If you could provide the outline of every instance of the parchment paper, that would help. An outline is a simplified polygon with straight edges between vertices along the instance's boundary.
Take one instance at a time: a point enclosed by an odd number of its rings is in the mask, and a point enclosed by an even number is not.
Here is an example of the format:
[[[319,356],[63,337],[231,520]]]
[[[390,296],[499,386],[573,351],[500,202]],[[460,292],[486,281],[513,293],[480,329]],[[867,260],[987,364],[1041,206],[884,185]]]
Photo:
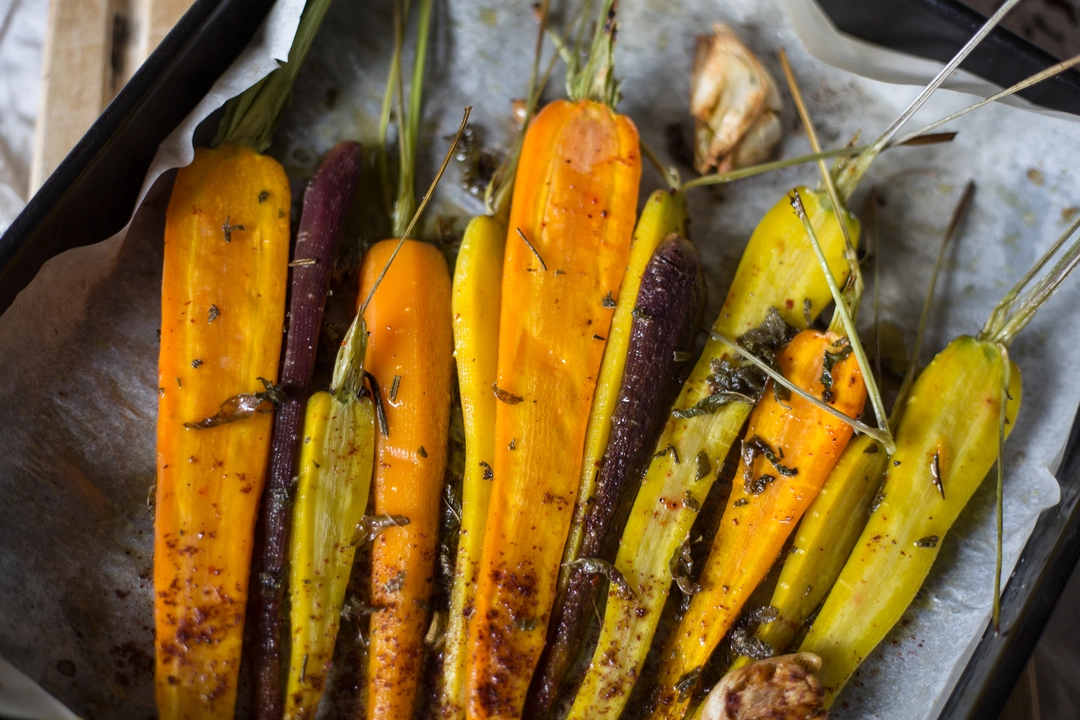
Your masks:
[[[168,187],[158,185],[125,241],[73,252],[54,260],[0,321],[0,613],[0,653],[84,717],[152,716],[151,516],[145,504],[153,473],[161,214]],[[977,332],[998,298],[1064,227],[1068,208],[1080,205],[1075,124],[997,105],[954,124],[961,133],[951,145],[889,151],[869,173],[885,200],[878,213],[883,269],[881,316],[903,328],[910,347],[932,259],[963,182],[973,176],[979,184],[972,214],[949,255],[921,362],[925,363],[956,334]],[[694,34],[718,20],[730,23],[780,78],[775,53],[787,49],[825,144],[836,147],[861,128],[868,137],[884,128],[917,90],[863,79],[827,66],[807,55],[778,1],[730,0],[726,3],[638,0],[622,3],[617,69],[624,82],[621,109],[635,120],[644,140],[666,158],[668,129],[675,124],[689,140],[688,81]],[[944,543],[940,559],[915,606],[864,667],[841,699],[836,717],[918,718],[932,715],[947,694],[988,619],[993,561],[992,483],[984,485]],[[511,142],[510,101],[525,92],[535,27],[529,7],[509,0],[438,3],[428,76],[419,185],[429,181],[466,104],[474,105],[473,122],[485,147],[504,150]],[[334,143],[345,138],[365,140],[368,160],[391,41],[389,8],[354,0],[336,0],[301,75],[292,108],[271,151],[299,182]],[[1080,329],[1068,319],[1080,296],[1075,280],[1065,287],[1012,347],[1026,379],[1023,409],[1009,444],[1006,489],[1006,567],[1012,566],[1040,511],[1058,501],[1058,489],[1051,473],[1080,400],[1080,382],[1070,370]],[[690,195],[692,235],[706,259],[710,317],[715,316],[749,234],[764,212],[794,183],[817,184],[816,170],[808,166]],[[460,228],[480,204],[458,185],[454,168],[437,194],[426,225]],[[942,91],[911,127],[967,105],[971,97]],[[789,108],[784,156],[803,154],[808,147]],[[378,223],[354,222],[347,243],[375,240]],[[659,183],[647,168],[642,198]],[[378,197],[361,191],[358,208]],[[865,187],[851,205],[863,210]],[[870,318],[869,295],[861,319]],[[554,82],[548,96],[563,94]]]

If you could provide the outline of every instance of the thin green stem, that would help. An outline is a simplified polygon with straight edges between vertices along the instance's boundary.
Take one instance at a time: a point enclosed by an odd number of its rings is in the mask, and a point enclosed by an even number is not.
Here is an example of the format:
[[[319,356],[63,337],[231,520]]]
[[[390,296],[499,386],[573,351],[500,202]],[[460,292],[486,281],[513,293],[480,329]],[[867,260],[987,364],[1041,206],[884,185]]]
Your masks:
[[[1080,226],[1080,216],[1078,216],[1065,232],[1060,236],[1051,247],[1025,274],[1010,290],[993,310],[982,331],[981,336],[992,336],[1000,332],[1002,326],[1011,312],[1020,294]]]
[[[639,139],[639,144],[643,154],[648,162],[661,177],[671,190],[676,191],[680,190],[680,179],[677,170],[672,167],[667,167],[662,164],[656,154],[648,144],[643,139]]]
[[[408,225],[400,236],[397,244],[393,252],[377,278],[372,288],[360,308],[359,315],[363,315],[375,292],[385,277],[390,267],[427,205],[434,191],[442,177],[465,130],[472,108],[470,106],[465,108],[461,123],[447,154],[440,167],[427,192],[422,198]]]
[[[997,345],[1003,357],[1003,381],[1001,391],[998,442],[997,473],[996,502],[996,547],[994,589],[992,616],[995,633],[1000,632],[1001,587],[1001,581],[1003,553],[1003,492],[1004,470],[1005,433],[1007,418],[1007,403],[1009,399],[1010,374],[1011,370],[1008,349],[1005,345]]]
[[[864,423],[823,402],[790,381],[763,361],[754,355],[723,335],[708,328],[706,331],[711,339],[720,343],[733,350],[760,369],[776,383],[799,395],[819,409],[832,415],[849,425],[859,432],[876,439],[890,454],[896,450],[891,435]]]
[[[587,62],[583,67],[579,67],[577,55],[573,56],[574,61],[567,73],[567,94],[570,100],[577,101],[588,99],[615,108],[619,99],[619,84],[614,77],[614,48],[617,28],[616,17],[618,0],[603,0]]]
[[[393,228],[395,235],[405,227],[406,219],[413,215],[416,207],[415,194],[415,168],[422,110],[422,99],[426,61],[429,45],[433,0],[420,0],[415,55],[409,92],[408,110],[399,120],[401,155],[401,167],[399,171],[398,194],[397,204],[394,211]],[[402,96],[403,82],[399,92],[399,103],[404,105]]]
[[[401,72],[401,61],[404,39],[404,15],[401,0],[395,0],[393,5],[394,15],[394,44],[388,78],[380,114],[379,131],[379,145],[381,149],[377,159],[381,190],[383,195],[384,206],[388,217],[392,218],[394,209],[391,191],[391,182],[389,164],[388,132],[397,89],[397,85]]]
[[[845,289],[851,289],[848,297],[836,301],[839,305],[844,303],[853,323],[856,318],[864,286],[861,270],[850,233],[847,221],[848,214],[845,204],[849,197],[840,198],[831,173],[823,159],[818,159],[817,164],[845,244],[845,251],[854,283],[849,282]],[[820,153],[821,149],[816,130],[804,101],[796,79],[789,63],[785,52],[781,49],[779,55],[781,66],[812,150],[816,153]],[[825,270],[827,275],[832,276],[826,263]]]
[[[889,146],[905,144],[915,138],[995,101],[1002,99],[1060,73],[1080,63],[1080,54],[1072,58],[1056,64],[1012,86],[981,101],[934,122],[919,130],[909,134]]]
[[[882,398],[863,347],[855,328],[854,322],[843,300],[843,296],[829,267],[828,262],[820,245],[797,190],[793,190],[790,195],[792,207],[802,223],[816,255],[822,267],[835,303],[835,312],[840,313],[852,350],[863,376],[872,405],[874,409],[881,435],[880,440],[890,455],[895,451],[895,445],[889,428]]]
[[[1080,262],[1080,238],[1068,250],[1065,255],[1048,274],[1044,277],[1016,303],[1015,309],[997,332],[992,334],[989,339],[1008,347],[1014,338],[1034,317],[1042,305],[1054,294],[1061,284]]]
[[[937,279],[944,259],[946,249],[964,217],[973,197],[975,189],[975,183],[969,180],[965,186],[960,199],[954,209],[945,233],[940,244],[937,256],[933,266],[917,329],[909,364],[893,407],[893,412],[889,419],[890,427],[897,428],[904,403],[913,383],[919,356],[934,298]]]
[[[228,102],[214,142],[214,146],[227,145],[248,146],[260,153],[269,147],[274,132],[280,123],[289,105],[294,84],[309,50],[330,6],[331,0],[308,0],[302,13],[286,62],[245,92]]]
[[[998,10],[919,94],[874,143],[852,163],[846,168],[837,182],[844,196],[850,196],[869,167],[877,156],[896,134],[925,103],[929,98],[956,69],[1002,19],[1008,11],[1017,4],[1020,0],[1007,0]]]

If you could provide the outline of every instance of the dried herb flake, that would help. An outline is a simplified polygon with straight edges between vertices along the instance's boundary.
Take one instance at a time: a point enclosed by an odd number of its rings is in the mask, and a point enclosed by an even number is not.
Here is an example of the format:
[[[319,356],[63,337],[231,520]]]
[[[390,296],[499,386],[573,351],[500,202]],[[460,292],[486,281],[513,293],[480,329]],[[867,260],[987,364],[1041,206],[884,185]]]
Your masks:
[[[586,575],[603,575],[616,589],[620,597],[627,600],[634,599],[636,595],[623,574],[611,562],[598,558],[581,558],[563,564],[568,569],[580,568]]]
[[[929,535],[914,542],[914,546],[921,548],[933,548],[937,546],[940,538],[936,535]]]
[[[258,380],[263,384],[264,388],[263,392],[249,393],[241,393],[225,400],[219,407],[219,411],[215,415],[196,422],[188,422],[183,425],[189,429],[208,429],[247,418],[258,412],[270,412],[274,404],[279,404],[287,398],[282,389],[259,376]]]
[[[494,476],[493,470],[489,463],[480,460],[479,465],[484,469],[483,480],[492,480]]]
[[[700,451],[696,457],[697,468],[695,481],[699,481],[709,475],[712,470],[712,465],[705,450]]]
[[[491,385],[495,395],[498,400],[509,405],[515,405],[520,403],[524,400],[522,397],[506,390],[499,388],[495,382]]]

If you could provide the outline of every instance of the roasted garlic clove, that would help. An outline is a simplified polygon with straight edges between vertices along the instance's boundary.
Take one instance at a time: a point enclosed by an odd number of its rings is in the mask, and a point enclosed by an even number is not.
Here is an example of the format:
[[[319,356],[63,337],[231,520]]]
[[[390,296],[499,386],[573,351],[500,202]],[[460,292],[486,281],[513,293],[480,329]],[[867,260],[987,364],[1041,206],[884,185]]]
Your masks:
[[[713,26],[713,34],[699,36],[692,70],[690,108],[695,120],[695,168],[703,174],[717,168],[722,172],[760,162],[767,158],[781,138],[782,132],[779,115],[783,105],[774,80],[755,56],[726,25],[718,23]]]
[[[816,676],[822,664],[818,656],[807,653],[797,653],[754,662],[726,674],[709,694],[702,707],[698,720],[754,720],[765,718],[772,720],[824,720],[827,716],[823,688]]]

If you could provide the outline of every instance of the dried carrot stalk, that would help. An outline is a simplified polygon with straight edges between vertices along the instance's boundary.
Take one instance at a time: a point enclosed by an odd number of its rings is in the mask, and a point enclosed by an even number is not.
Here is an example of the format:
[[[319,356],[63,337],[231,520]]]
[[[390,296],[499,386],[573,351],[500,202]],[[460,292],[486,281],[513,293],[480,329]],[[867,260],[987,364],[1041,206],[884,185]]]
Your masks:
[[[376,514],[407,517],[408,525],[389,528],[376,539],[373,549],[372,603],[377,609],[371,620],[368,683],[368,719],[412,717],[420,678],[438,542],[442,490],[446,463],[453,364],[450,278],[445,259],[437,247],[406,239],[366,309],[365,317],[371,330],[365,366],[383,390],[389,434],[376,437],[374,484]],[[361,297],[367,297],[399,242],[390,240],[378,243],[365,254],[361,269]]]

